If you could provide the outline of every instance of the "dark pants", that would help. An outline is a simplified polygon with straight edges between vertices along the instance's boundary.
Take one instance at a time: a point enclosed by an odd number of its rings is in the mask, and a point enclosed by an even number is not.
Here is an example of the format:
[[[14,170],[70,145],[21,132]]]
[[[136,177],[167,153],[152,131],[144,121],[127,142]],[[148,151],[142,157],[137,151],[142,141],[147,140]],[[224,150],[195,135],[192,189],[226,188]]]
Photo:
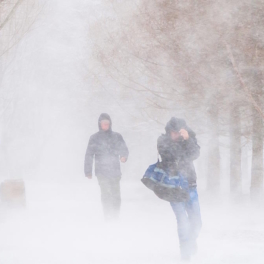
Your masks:
[[[98,178],[98,182],[101,190],[101,200],[103,208],[104,215],[106,220],[114,220],[118,219],[120,211],[121,204],[120,185],[120,178],[111,178],[100,176],[102,177],[96,177]]]
[[[190,188],[189,192],[190,194],[190,200],[187,202],[171,202],[171,205],[174,212],[177,220],[178,234],[180,244],[181,254],[183,258],[189,258],[196,250],[196,240],[199,234],[202,225],[198,195],[196,188]]]

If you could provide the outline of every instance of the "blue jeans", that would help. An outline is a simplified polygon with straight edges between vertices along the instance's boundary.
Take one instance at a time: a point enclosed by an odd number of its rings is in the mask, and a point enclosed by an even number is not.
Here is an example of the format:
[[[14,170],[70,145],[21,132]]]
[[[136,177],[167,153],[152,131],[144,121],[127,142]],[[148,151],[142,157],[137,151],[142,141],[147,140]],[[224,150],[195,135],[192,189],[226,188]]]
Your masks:
[[[170,202],[171,206],[175,214],[177,221],[178,236],[179,238],[181,253],[183,257],[187,257],[191,255],[195,252],[196,248],[196,240],[199,234],[202,225],[200,209],[198,195],[196,187],[189,188],[190,200],[187,202]]]

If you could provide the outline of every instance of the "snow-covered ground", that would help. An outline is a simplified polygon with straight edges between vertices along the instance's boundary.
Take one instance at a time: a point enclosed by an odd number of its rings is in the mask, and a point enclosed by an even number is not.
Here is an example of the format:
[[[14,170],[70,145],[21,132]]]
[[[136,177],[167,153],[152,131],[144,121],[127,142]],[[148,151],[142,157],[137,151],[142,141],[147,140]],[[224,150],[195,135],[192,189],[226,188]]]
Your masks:
[[[175,218],[169,204],[158,199],[138,181],[122,180],[122,214],[119,223],[104,223],[100,202],[99,186],[96,181],[76,177],[76,182],[26,182],[27,204],[26,209],[9,208],[1,207],[0,226],[0,264],[80,264],[84,263],[99,264],[120,264],[177,263],[180,259]],[[198,254],[193,259],[191,263],[202,263],[215,264],[220,263],[241,264],[245,263],[256,264],[262,264],[264,260],[264,213],[255,207],[251,208],[250,204],[246,203],[235,206],[224,202],[213,202],[206,193],[200,192],[203,226],[198,242],[199,248]]]

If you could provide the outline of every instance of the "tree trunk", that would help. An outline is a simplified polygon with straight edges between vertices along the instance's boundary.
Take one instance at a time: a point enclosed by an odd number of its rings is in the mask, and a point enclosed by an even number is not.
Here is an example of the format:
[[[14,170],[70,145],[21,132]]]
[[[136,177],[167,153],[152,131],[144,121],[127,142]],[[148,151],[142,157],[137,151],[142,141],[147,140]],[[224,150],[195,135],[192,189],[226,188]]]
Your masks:
[[[263,126],[263,119],[261,115],[253,105],[252,114],[253,112],[252,129],[252,157],[251,180],[251,186],[250,190],[251,194],[251,198],[256,201],[261,199],[263,194],[263,142],[264,138],[263,131],[264,133]],[[262,107],[263,94],[262,89],[263,83],[262,85],[262,80],[261,71],[253,71],[253,89],[252,95],[256,103],[261,107]]]
[[[209,141],[208,162],[207,184],[207,186],[208,191],[216,192],[219,190],[220,186],[220,158],[219,141],[218,137],[219,133],[218,128],[219,128],[218,119],[218,108],[217,104],[212,103],[210,107],[208,112],[209,116]]]
[[[261,198],[261,197],[263,193],[263,139],[264,141],[263,134],[263,121],[261,117],[260,117],[258,113],[254,113],[253,120],[252,142],[252,158],[251,179],[251,198],[253,198],[253,200]]]
[[[231,107],[230,120],[230,188],[231,194],[235,195],[237,194],[241,194],[242,189],[241,172],[241,127],[240,118],[239,107],[237,106],[233,106],[235,107]]]

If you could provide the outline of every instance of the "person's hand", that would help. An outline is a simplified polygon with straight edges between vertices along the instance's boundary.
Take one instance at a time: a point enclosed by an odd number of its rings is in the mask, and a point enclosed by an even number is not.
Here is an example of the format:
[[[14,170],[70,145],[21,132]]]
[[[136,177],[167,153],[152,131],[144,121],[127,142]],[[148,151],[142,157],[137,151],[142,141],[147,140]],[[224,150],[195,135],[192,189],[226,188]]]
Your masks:
[[[124,163],[127,161],[127,158],[125,157],[121,157],[120,160],[123,164]]]
[[[184,140],[188,140],[189,139],[189,135],[187,130],[183,129],[182,128],[179,132],[181,136],[182,136]]]
[[[85,176],[89,179],[92,179],[92,175],[87,175]]]

